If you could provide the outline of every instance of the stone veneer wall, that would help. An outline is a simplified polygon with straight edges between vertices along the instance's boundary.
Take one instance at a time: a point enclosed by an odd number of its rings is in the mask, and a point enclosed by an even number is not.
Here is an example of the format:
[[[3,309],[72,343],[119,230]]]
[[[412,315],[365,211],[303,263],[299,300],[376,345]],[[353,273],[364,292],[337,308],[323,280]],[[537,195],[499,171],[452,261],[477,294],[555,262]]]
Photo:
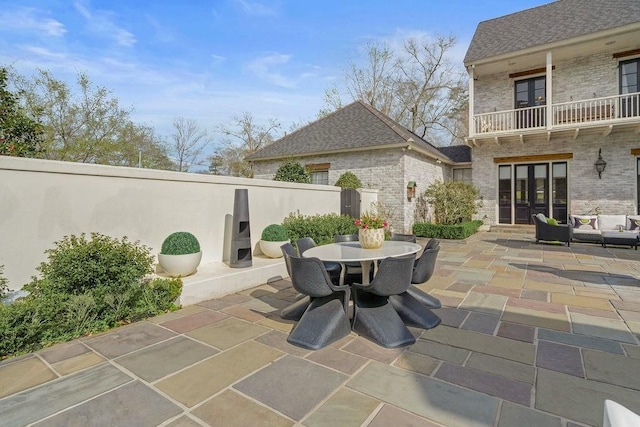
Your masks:
[[[411,231],[414,221],[415,199],[408,201],[406,195],[406,184],[412,180],[417,182],[418,192],[423,193],[430,181],[436,179],[443,180],[445,176],[444,165],[436,165],[435,161],[410,150],[392,149],[381,149],[366,151],[329,155],[305,157],[297,160],[304,165],[322,163],[330,163],[329,176],[329,185],[333,185],[344,172],[351,171],[361,180],[364,188],[379,189],[378,200],[386,209],[392,212],[392,216],[389,220],[392,231],[402,233]],[[281,160],[254,162],[254,177],[262,179],[273,179],[278,168],[282,163]],[[363,211],[368,208],[363,206]]]
[[[603,138],[600,134],[581,135],[575,140],[568,138],[552,139],[548,144],[544,139],[522,143],[516,142],[499,145],[488,143],[480,147],[473,147],[474,168],[473,173],[473,183],[479,190],[484,199],[484,207],[478,212],[478,218],[482,219],[486,215],[485,223],[497,224],[497,199],[498,165],[493,162],[494,157],[509,156],[536,155],[554,153],[573,153],[573,159],[568,160],[568,188],[570,201],[569,214],[583,214],[599,206],[604,214],[636,214],[636,156],[631,155],[631,149],[640,147],[640,138],[633,132],[614,133]],[[597,158],[599,148],[602,148],[602,155],[607,164],[600,180],[594,165]],[[485,164],[489,167],[478,167]]]

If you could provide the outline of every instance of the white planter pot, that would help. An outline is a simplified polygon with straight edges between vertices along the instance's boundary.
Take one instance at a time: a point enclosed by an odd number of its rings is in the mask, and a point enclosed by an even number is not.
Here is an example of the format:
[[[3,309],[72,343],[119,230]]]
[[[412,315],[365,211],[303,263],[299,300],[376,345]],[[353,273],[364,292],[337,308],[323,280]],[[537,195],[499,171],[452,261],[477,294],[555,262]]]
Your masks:
[[[285,244],[285,243],[289,243],[289,240],[276,242],[260,240],[259,243],[260,248],[264,255],[270,258],[278,258],[283,256],[282,249],[281,251],[281,246]]]
[[[359,241],[363,249],[377,249],[383,245],[385,236],[383,228],[378,229],[359,229]]]
[[[169,276],[176,277],[182,277],[190,275],[196,272],[202,257],[202,251],[197,253],[181,255],[176,255],[158,254],[158,259],[160,266]]]

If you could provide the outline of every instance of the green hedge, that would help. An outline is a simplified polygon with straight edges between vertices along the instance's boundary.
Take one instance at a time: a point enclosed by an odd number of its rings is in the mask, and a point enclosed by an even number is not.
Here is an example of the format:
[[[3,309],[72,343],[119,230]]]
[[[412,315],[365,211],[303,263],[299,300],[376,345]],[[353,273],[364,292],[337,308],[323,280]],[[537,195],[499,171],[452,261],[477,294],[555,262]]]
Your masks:
[[[292,213],[284,220],[282,225],[287,229],[288,235],[292,242],[295,242],[298,238],[307,237],[313,238],[317,245],[321,245],[335,242],[333,237],[337,234],[353,234],[357,233],[357,228],[354,224],[354,219],[346,215],[330,214],[310,216],[305,216],[298,213]]]
[[[64,341],[162,313],[176,308],[175,301],[181,295],[182,281],[178,278],[151,278],[153,258],[148,248],[136,242],[129,242],[126,237],[119,240],[93,232],[89,240],[85,235],[64,237],[54,248],[46,251],[49,260],[38,267],[40,275],[22,288],[30,294],[8,305],[0,304],[0,359],[26,352],[35,351],[52,343]]]
[[[464,239],[474,234],[483,223],[481,220],[473,220],[451,225],[444,224],[422,223],[415,223],[413,227],[413,232],[416,236],[425,237],[447,239]]]

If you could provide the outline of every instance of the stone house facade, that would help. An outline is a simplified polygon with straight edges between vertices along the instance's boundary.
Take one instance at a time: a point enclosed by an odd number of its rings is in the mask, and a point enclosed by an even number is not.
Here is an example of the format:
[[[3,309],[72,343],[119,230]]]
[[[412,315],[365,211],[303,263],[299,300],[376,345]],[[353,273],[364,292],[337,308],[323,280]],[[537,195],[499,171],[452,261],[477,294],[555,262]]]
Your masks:
[[[583,214],[597,210],[612,214],[635,214],[639,212],[640,152],[640,3],[636,0],[561,0],[545,5],[479,23],[464,61],[469,74],[469,135],[466,141],[473,151],[473,181],[485,201],[479,216],[492,224],[531,224],[531,215],[540,212],[564,222],[569,214]],[[603,172],[598,172],[596,166],[599,156],[607,163]]]
[[[246,158],[253,166],[254,178],[273,179],[278,168],[288,159],[295,159],[308,169],[312,176],[312,183],[328,185],[333,185],[343,173],[350,171],[358,177],[365,188],[378,190],[378,203],[392,215],[389,219],[391,231],[402,233],[410,233],[416,218],[419,197],[431,182],[453,179],[454,170],[470,169],[470,149],[465,146],[450,147],[438,149],[370,106],[358,101],[351,104],[278,140]],[[408,197],[407,186],[414,182],[416,197]],[[362,210],[370,208],[363,205]]]

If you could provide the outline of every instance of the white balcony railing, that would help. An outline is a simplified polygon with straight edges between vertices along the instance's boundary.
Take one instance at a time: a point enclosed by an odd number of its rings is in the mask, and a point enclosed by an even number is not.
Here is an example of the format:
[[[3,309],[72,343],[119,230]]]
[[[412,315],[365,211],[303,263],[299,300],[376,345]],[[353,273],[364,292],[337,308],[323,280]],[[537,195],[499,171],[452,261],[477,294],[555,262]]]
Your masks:
[[[474,126],[475,134],[496,134],[525,130],[564,128],[585,124],[593,124],[640,119],[640,92],[637,93],[552,104],[551,109],[551,123],[547,123],[547,107],[546,105],[503,111],[478,114],[474,116]]]

